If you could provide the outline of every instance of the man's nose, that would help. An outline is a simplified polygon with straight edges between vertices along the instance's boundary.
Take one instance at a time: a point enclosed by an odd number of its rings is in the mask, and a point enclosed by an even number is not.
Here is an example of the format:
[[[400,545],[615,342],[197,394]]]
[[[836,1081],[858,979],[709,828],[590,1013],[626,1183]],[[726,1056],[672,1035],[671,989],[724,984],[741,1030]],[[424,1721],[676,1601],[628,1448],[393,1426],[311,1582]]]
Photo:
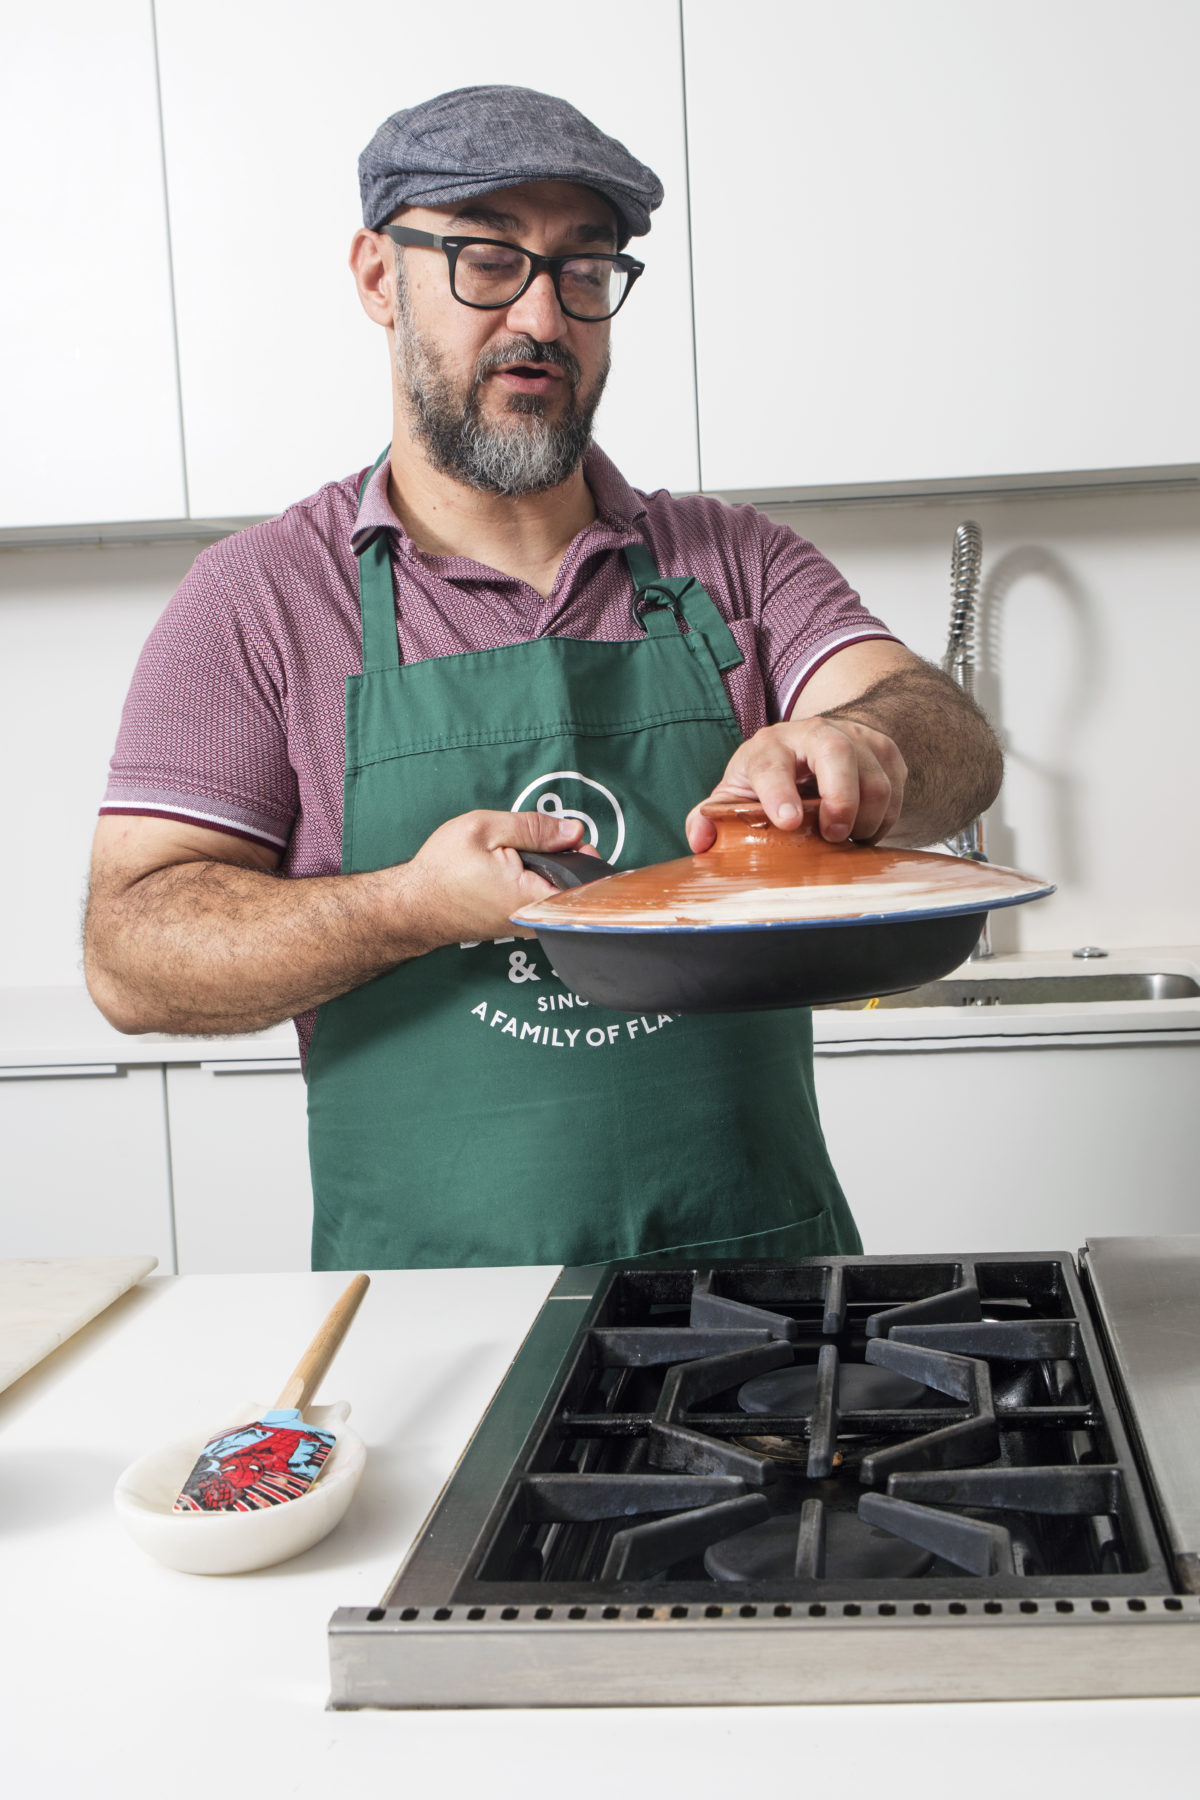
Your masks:
[[[506,322],[515,333],[529,336],[543,342],[555,341],[565,330],[565,319],[549,271],[542,270],[530,285],[508,309]]]

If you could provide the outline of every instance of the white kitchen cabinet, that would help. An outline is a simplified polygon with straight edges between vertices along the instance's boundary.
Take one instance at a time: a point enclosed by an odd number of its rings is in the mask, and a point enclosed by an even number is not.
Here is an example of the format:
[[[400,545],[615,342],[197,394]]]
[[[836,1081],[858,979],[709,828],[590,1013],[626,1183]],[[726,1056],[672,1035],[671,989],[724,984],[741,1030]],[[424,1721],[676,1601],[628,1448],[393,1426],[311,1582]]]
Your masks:
[[[1193,465],[1200,461],[1200,355],[1195,328],[1200,276],[1194,193],[1200,129],[1195,97],[1200,11],[1174,0],[1148,0],[1135,10],[1118,0],[910,0],[758,1],[733,24],[728,8],[708,0],[683,0],[703,486],[718,490],[813,490]]]
[[[0,372],[7,451],[0,493],[0,528],[183,517],[186,512],[174,352],[167,222],[163,191],[151,0],[60,0],[52,7],[7,7],[0,33],[0,159],[6,172],[0,222],[6,277],[0,287]]]
[[[296,1058],[274,1061],[223,1061],[169,1066],[166,1071],[178,1260],[180,1273],[291,1272],[309,1269],[312,1206],[308,1159],[304,1084]]]
[[[817,1055],[817,1093],[827,1143],[869,1254],[1076,1250],[1090,1236],[1200,1233],[1200,1041],[1039,1047],[910,1049]]]
[[[373,460],[390,436],[390,383],[384,335],[362,315],[345,259],[360,218],[356,157],[385,116],[445,90],[471,84],[511,83],[563,94],[658,171],[669,195],[648,238],[631,246],[649,267],[613,329],[614,368],[597,423],[597,438],[636,484],[692,489],[698,483],[678,7],[675,0],[613,0],[603,14],[562,7],[538,17],[500,14],[484,0],[460,0],[452,14],[367,0],[339,15],[317,0],[217,0],[199,9],[185,0],[159,0],[157,15],[191,514],[197,517],[270,513]]]
[[[175,1272],[163,1075],[159,1065],[128,1067],[113,1064],[0,1067],[0,1258],[155,1254],[163,1273]]]

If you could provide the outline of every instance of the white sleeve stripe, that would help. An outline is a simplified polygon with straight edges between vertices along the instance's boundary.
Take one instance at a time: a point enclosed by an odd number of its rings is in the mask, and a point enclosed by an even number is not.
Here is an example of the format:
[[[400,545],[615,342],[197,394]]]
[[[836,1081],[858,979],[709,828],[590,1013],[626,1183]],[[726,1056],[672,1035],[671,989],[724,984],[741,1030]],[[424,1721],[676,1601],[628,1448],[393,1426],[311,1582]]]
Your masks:
[[[286,850],[288,841],[234,816],[202,811],[176,802],[168,804],[129,798],[121,800],[110,800],[101,804],[99,811],[120,813],[132,811],[194,820],[199,823],[222,825],[240,833],[256,837]]]
[[[787,683],[780,693],[779,719],[785,720],[800,691],[815,669],[832,654],[855,643],[874,640],[900,642],[892,633],[876,629],[857,627],[822,640],[805,661],[790,672]]]

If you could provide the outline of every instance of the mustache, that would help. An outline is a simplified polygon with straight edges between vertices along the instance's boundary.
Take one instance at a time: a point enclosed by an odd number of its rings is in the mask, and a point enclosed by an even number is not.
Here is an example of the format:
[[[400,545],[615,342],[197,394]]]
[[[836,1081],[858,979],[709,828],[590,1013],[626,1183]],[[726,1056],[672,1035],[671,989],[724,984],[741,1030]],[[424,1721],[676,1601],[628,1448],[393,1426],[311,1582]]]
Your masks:
[[[497,369],[523,362],[555,366],[563,370],[573,386],[577,386],[582,376],[582,369],[579,361],[569,349],[556,343],[543,343],[528,338],[514,339],[509,345],[494,345],[480,353],[476,366],[476,387],[489,374]]]

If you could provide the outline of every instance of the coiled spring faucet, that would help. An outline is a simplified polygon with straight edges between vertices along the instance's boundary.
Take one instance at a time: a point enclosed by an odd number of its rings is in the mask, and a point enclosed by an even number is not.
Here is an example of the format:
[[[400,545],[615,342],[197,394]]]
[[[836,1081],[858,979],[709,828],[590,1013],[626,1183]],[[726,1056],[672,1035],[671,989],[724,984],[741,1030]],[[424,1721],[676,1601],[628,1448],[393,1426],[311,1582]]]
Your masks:
[[[969,697],[974,694],[976,613],[982,564],[982,536],[980,525],[969,519],[957,527],[953,537],[951,573],[952,606],[949,634],[942,667]],[[987,862],[982,817],[977,817],[946,841],[956,855],[979,862]],[[990,940],[989,919],[985,913],[983,929],[969,960],[989,959],[994,955]]]

